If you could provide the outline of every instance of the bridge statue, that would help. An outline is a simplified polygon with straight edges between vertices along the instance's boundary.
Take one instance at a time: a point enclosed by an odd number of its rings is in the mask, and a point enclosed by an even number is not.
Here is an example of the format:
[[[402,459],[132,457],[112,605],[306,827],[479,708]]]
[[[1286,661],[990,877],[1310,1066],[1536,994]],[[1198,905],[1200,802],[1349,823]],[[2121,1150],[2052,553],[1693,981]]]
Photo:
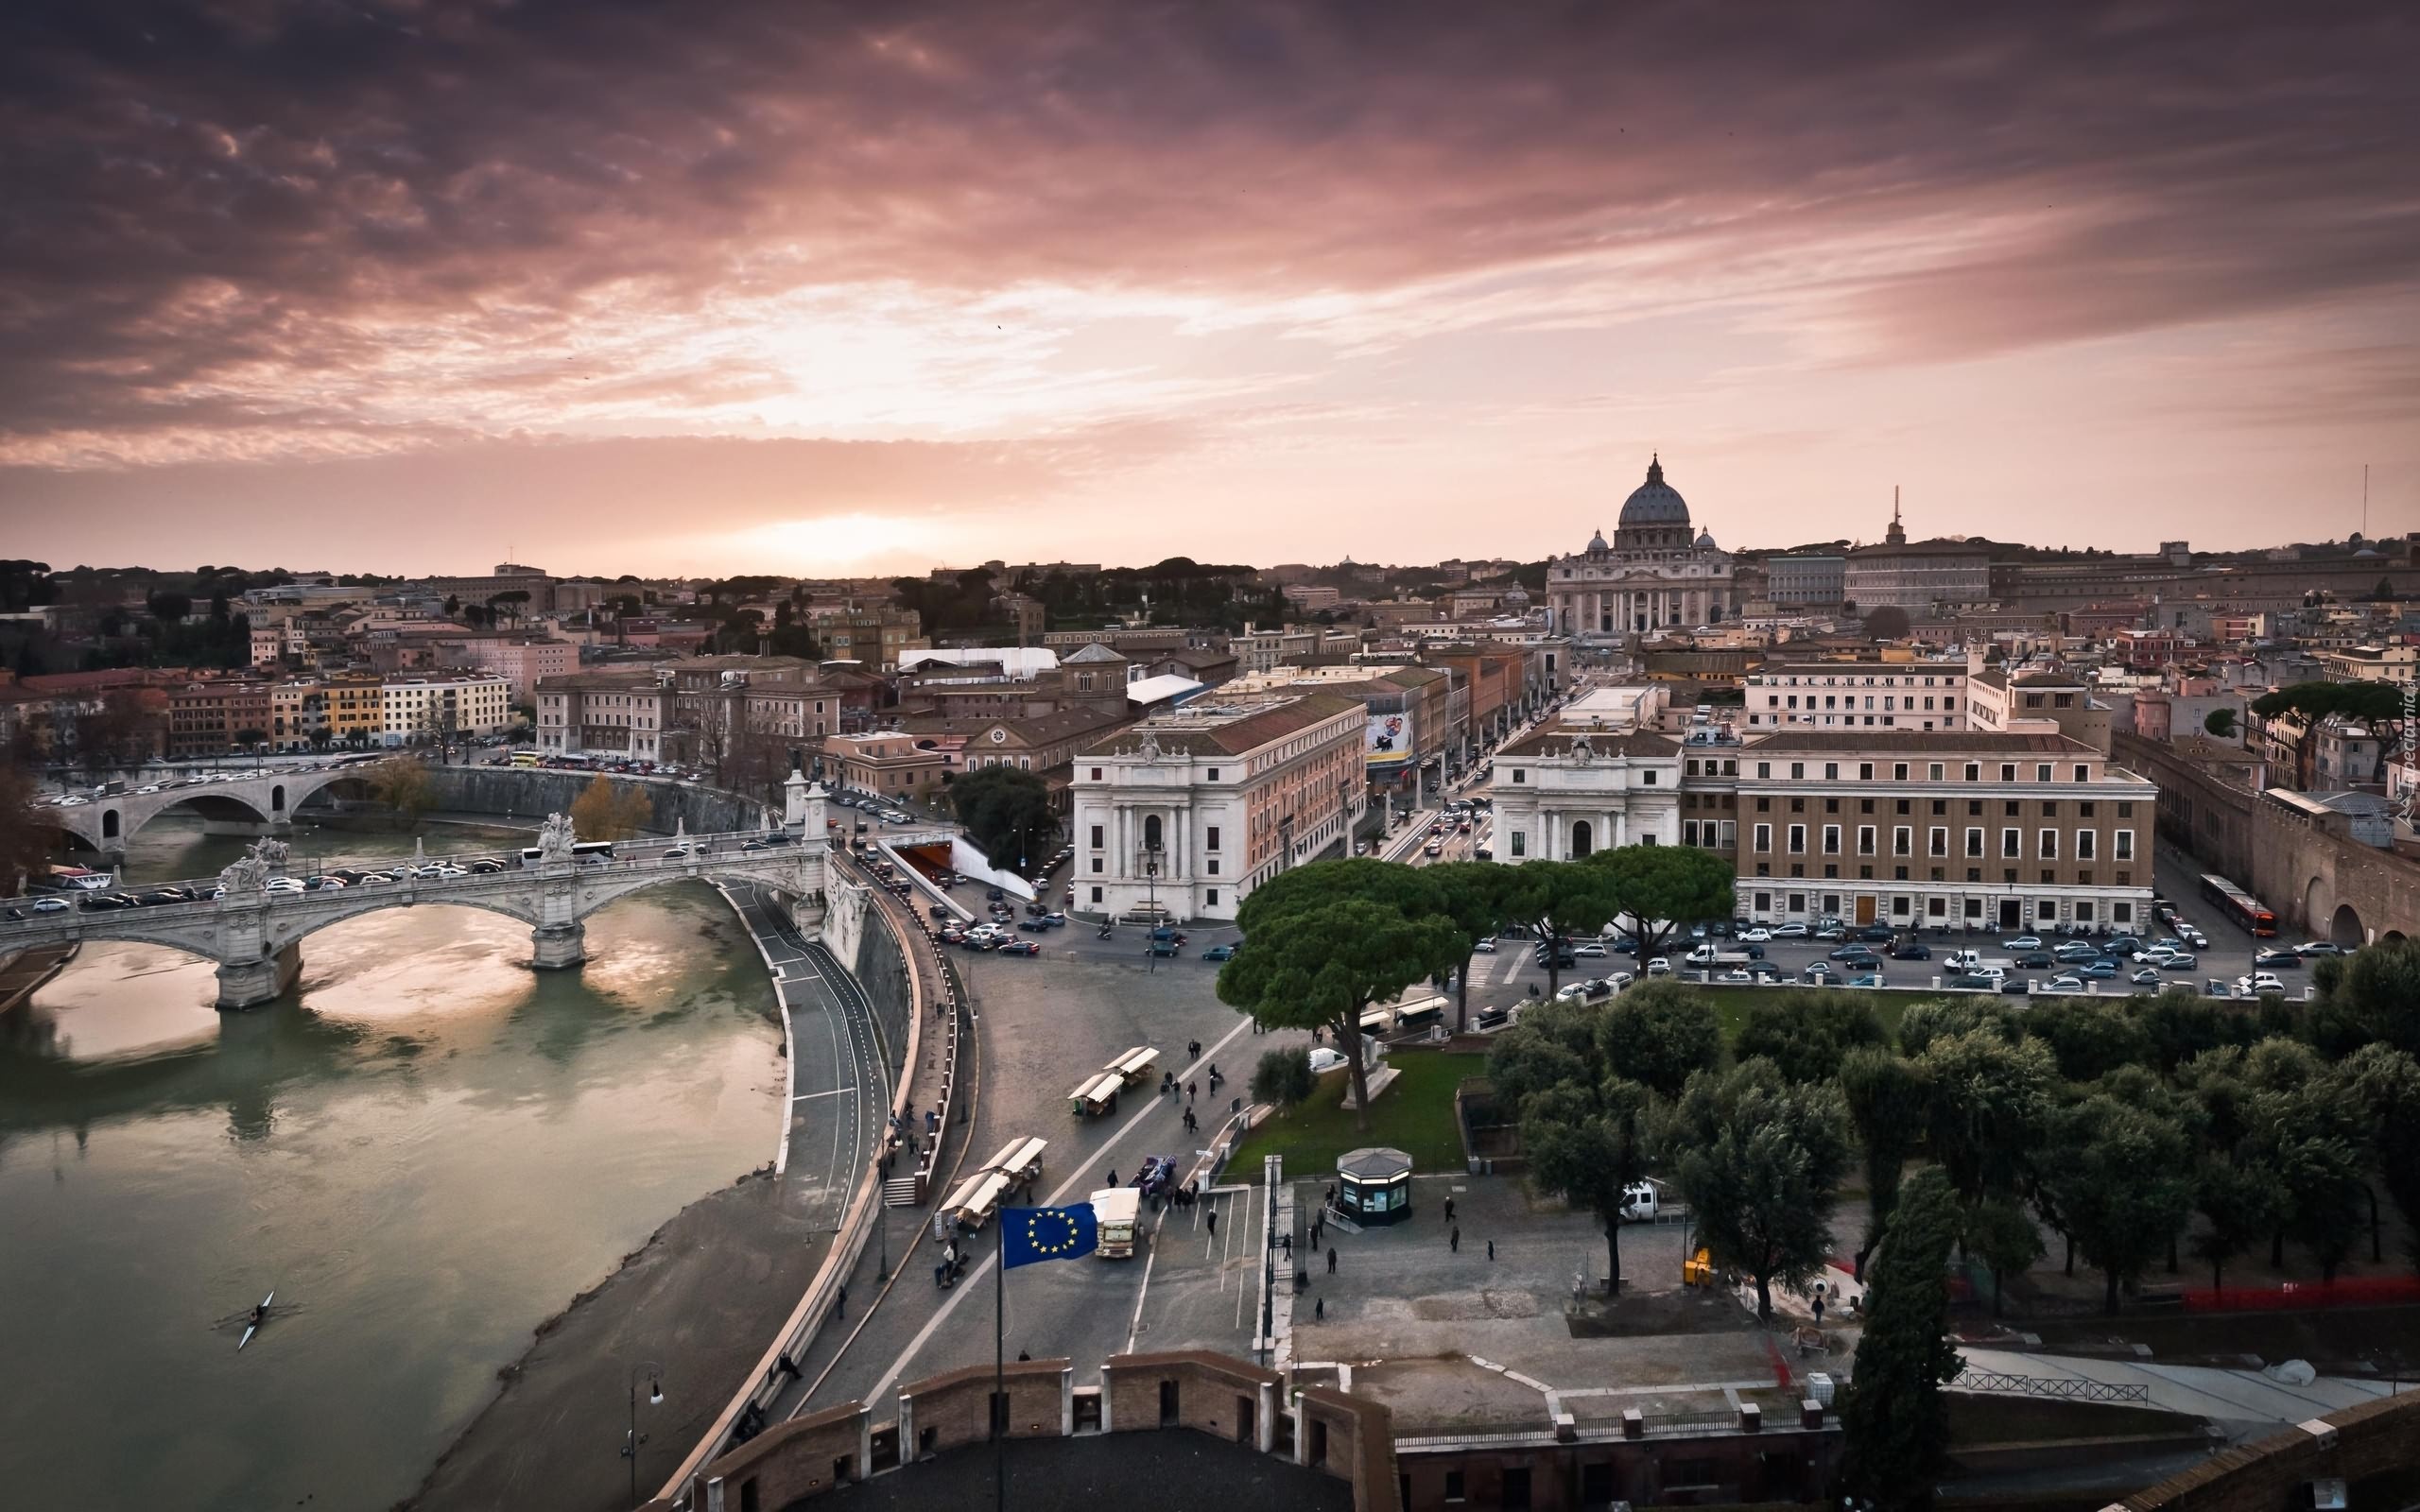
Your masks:
[[[288,855],[287,846],[275,840],[264,840],[248,847],[239,858],[222,869],[217,885],[229,896],[264,892],[268,878],[284,870]]]
[[[573,849],[576,837],[573,821],[562,814],[549,814],[540,829],[538,838],[539,862],[541,866],[569,863],[573,858]]]

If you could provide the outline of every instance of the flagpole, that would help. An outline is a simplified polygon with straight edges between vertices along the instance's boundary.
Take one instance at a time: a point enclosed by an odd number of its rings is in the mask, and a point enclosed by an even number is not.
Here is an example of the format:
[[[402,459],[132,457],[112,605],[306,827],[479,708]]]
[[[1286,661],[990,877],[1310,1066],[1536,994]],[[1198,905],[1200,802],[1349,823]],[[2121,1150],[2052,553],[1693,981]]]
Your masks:
[[[1001,1211],[998,1228],[995,1265],[995,1374],[992,1411],[992,1427],[995,1449],[995,1509],[1005,1512],[1005,1448],[1006,1423],[1004,1382],[1004,1306],[1005,1236],[1009,1219],[1006,1211]]]

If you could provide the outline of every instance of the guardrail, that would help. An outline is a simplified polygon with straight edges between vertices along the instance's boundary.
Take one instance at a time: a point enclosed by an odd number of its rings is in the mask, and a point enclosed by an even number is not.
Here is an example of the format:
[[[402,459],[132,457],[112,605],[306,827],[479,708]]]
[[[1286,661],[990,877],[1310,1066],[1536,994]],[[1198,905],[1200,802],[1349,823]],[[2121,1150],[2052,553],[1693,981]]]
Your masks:
[[[1949,1383],[1950,1388],[1976,1392],[2031,1396],[2045,1399],[2105,1403],[2146,1402],[2151,1399],[2147,1383],[2123,1384],[2101,1382],[2086,1378],[2039,1377],[1966,1369]]]

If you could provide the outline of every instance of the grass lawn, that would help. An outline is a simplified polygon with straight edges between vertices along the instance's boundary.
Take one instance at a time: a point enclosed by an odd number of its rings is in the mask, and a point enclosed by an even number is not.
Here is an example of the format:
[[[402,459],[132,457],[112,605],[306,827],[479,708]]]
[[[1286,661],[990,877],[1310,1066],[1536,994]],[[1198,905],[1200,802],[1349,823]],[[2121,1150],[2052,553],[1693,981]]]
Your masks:
[[[1269,1120],[1246,1135],[1228,1169],[1257,1173],[1263,1156],[1280,1154],[1289,1178],[1334,1172],[1337,1160],[1345,1152],[1367,1145],[1390,1146],[1409,1153],[1417,1171],[1453,1171],[1463,1167],[1463,1154],[1452,1107],[1456,1089],[1463,1078],[1485,1074],[1485,1056],[1400,1050],[1389,1057],[1400,1075],[1372,1105],[1367,1131],[1356,1128],[1356,1115],[1340,1106],[1350,1081],[1342,1073],[1324,1076],[1305,1102]]]

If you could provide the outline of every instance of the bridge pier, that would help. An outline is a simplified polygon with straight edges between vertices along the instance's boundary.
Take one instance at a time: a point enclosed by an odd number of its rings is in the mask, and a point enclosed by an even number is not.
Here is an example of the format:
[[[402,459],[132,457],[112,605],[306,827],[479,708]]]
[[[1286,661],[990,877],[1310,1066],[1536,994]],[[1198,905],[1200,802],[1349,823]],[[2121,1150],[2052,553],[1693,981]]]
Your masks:
[[[541,925],[532,931],[533,954],[530,964],[536,970],[560,970],[577,967],[584,961],[584,925],[577,920],[567,923]]]
[[[268,1003],[292,987],[299,976],[302,960],[299,943],[286,945],[270,955],[240,963],[221,964],[217,969],[219,993],[216,1005],[221,1011],[245,1009]]]

